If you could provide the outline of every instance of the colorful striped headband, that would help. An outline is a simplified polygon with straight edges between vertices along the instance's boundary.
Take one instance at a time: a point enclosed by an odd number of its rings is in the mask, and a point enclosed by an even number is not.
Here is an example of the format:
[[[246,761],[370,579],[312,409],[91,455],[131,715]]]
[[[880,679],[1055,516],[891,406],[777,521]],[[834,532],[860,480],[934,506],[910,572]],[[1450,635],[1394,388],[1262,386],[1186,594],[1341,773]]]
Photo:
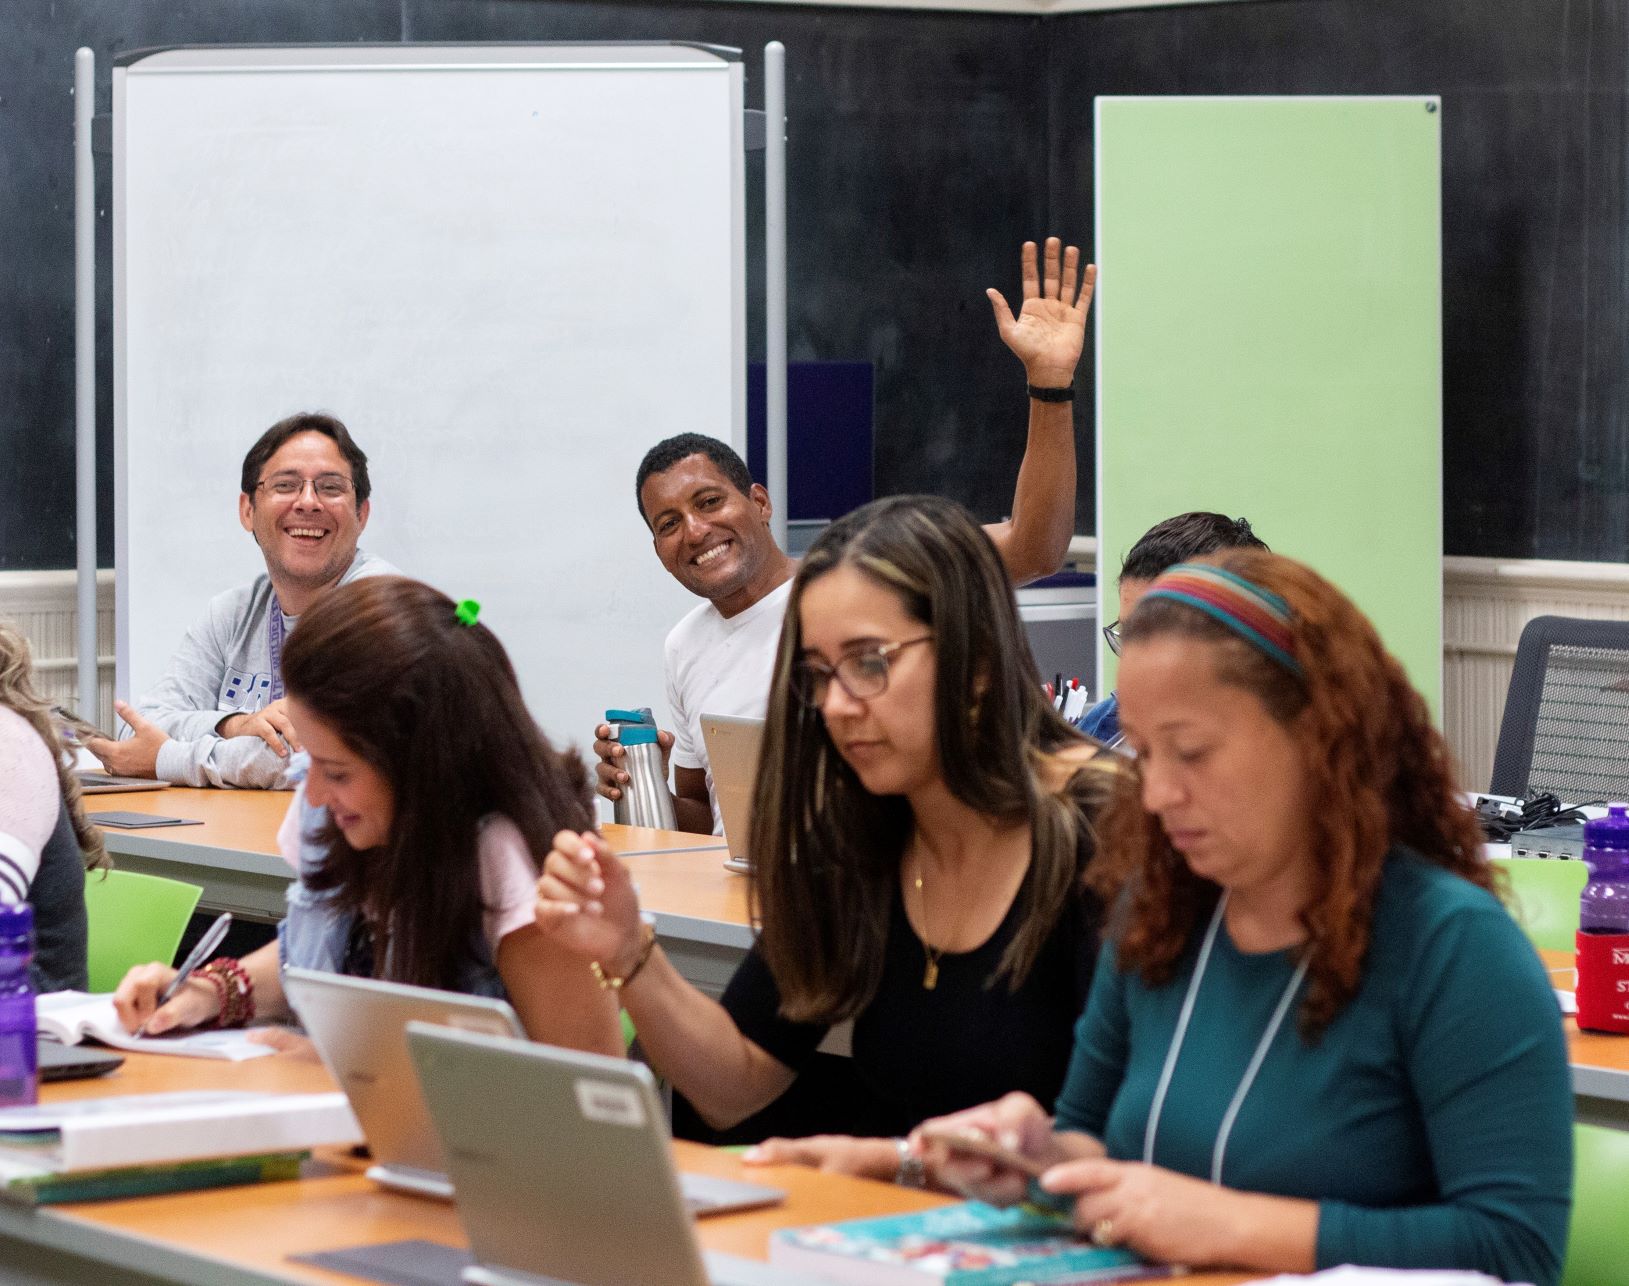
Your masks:
[[[1208,564],[1186,563],[1174,566],[1159,576],[1143,598],[1164,598],[1196,608],[1241,637],[1298,677],[1303,669],[1292,655],[1291,611],[1282,597],[1222,568]]]

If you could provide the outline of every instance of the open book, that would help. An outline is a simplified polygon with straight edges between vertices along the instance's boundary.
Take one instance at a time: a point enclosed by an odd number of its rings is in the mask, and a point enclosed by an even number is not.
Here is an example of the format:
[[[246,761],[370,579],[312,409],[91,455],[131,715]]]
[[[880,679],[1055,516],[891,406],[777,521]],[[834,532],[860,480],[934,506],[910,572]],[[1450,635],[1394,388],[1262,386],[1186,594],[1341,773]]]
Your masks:
[[[124,1050],[239,1061],[274,1053],[270,1047],[250,1041],[243,1030],[215,1030],[136,1037],[124,1029],[115,1012],[111,995],[67,991],[43,994],[37,998],[37,1026],[40,1036],[73,1045],[89,1039]]]

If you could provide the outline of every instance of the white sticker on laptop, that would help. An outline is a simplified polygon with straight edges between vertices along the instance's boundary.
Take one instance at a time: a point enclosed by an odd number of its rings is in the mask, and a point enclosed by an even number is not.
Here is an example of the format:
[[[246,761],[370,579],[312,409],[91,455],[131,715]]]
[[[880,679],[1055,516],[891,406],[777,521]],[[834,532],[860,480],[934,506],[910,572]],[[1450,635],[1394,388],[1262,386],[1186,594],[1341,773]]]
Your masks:
[[[580,1110],[585,1119],[598,1123],[631,1127],[643,1127],[646,1119],[643,1104],[636,1090],[626,1085],[584,1078],[576,1081],[574,1087]]]
[[[497,1015],[458,1013],[445,1014],[442,1020],[446,1026],[456,1029],[481,1034],[499,1036],[512,1036],[512,1030],[507,1022]]]

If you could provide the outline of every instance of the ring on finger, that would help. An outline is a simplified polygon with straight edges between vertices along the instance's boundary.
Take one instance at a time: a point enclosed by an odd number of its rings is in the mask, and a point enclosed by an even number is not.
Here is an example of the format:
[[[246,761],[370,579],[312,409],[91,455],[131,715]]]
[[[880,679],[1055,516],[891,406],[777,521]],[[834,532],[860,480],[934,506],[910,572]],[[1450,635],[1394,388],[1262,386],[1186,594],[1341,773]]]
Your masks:
[[[1091,1242],[1100,1247],[1112,1247],[1117,1245],[1114,1222],[1109,1218],[1100,1218],[1093,1223],[1088,1235]]]

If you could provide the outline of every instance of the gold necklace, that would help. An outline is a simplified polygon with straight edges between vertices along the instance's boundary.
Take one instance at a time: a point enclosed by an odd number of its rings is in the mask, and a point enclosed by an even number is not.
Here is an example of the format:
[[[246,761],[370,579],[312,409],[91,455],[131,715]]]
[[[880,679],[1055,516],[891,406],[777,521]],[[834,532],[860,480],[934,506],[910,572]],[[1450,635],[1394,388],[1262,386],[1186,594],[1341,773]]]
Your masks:
[[[920,913],[924,932],[917,935],[924,952],[926,962],[922,982],[923,989],[931,991],[936,988],[939,972],[939,961],[943,954],[943,948],[936,948],[930,945],[924,933],[930,931],[927,922],[926,900],[922,876],[923,862],[919,854],[918,859],[918,869],[913,881],[914,887],[918,895]]]

